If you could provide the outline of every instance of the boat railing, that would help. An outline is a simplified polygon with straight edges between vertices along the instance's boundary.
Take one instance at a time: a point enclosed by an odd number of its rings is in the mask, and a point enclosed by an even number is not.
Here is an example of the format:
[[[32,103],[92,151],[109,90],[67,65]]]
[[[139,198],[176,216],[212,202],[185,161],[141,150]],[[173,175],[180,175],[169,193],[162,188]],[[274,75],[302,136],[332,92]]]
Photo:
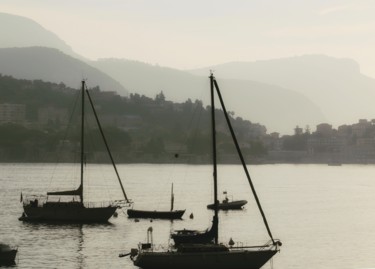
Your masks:
[[[281,247],[281,243],[279,240],[275,240],[275,244],[272,240],[269,240],[269,241],[262,245],[253,245],[245,244],[242,242],[237,242],[233,245],[228,247],[231,249],[235,249],[233,250],[240,249],[255,249],[260,250],[273,249],[273,248],[277,250],[280,245]]]
[[[128,204],[125,200],[116,200],[114,201],[95,201],[85,202],[83,203],[86,208],[90,208],[107,207],[114,207],[114,206],[119,208],[127,206],[129,206],[129,202]]]
[[[116,200],[112,202],[120,208],[125,207],[131,207],[133,205],[133,201],[131,200]]]
[[[85,208],[99,208],[110,207],[114,206],[114,203],[111,201],[91,201],[89,202],[84,202],[83,204]]]
[[[167,252],[171,252],[173,251],[173,247],[170,245],[167,246],[162,244],[143,243],[142,243],[139,243],[138,246],[139,252],[161,252],[159,251]]]
[[[61,197],[53,199],[49,199],[49,196],[43,195],[27,195],[21,198],[21,200],[24,206],[29,205],[35,207],[43,207],[47,202],[51,204],[56,203],[56,204],[63,203],[78,203],[80,202],[76,199],[72,198]],[[112,201],[91,201],[85,202],[83,203],[84,207],[89,208],[93,208],[116,207],[123,207],[130,206],[130,203],[124,200],[116,200]]]
[[[42,207],[47,201],[47,196],[45,195],[27,195],[25,196],[21,196],[21,201],[23,204],[24,205],[31,205],[35,207]]]

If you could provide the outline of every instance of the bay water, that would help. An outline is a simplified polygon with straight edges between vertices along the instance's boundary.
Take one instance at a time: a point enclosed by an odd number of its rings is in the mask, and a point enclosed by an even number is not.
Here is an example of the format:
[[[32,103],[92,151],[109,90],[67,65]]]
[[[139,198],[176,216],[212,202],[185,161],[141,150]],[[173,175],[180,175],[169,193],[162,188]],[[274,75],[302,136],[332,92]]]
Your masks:
[[[117,165],[128,197],[133,200],[135,209],[170,210],[171,183],[174,183],[175,209],[186,209],[183,219],[174,221],[141,219],[137,221],[127,218],[126,208],[118,210],[118,217],[112,217],[107,224],[47,224],[25,223],[18,220],[22,213],[21,194],[43,193],[53,190],[73,189],[79,186],[79,169],[72,164],[0,164],[0,242],[19,246],[16,264],[11,268],[136,268],[129,257],[119,258],[119,253],[127,253],[139,243],[147,241],[147,228],[153,227],[153,242],[159,250],[169,245],[169,233],[175,229],[206,229],[211,226],[213,212],[205,207],[213,201],[212,167],[208,165],[127,164]],[[375,268],[375,165],[344,165],[340,166],[275,164],[248,166],[253,181],[274,237],[282,241],[281,251],[264,268],[294,269]],[[219,239],[226,244],[231,238],[238,244],[258,245],[267,242],[269,238],[241,165],[220,165],[218,171],[220,200],[224,198],[223,190],[227,192],[229,199],[249,200],[243,211],[220,211]],[[100,201],[122,199],[121,190],[110,165],[87,165],[84,198],[89,201]]]

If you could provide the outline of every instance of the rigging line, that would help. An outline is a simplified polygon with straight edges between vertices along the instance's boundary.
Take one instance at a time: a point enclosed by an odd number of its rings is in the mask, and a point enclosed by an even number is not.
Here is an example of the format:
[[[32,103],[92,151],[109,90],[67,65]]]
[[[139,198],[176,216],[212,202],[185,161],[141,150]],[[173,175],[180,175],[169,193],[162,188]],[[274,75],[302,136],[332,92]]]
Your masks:
[[[200,126],[199,126],[201,122],[203,111],[203,105],[201,106],[199,110],[198,111],[199,105],[197,104],[194,109],[193,115],[191,120],[189,124],[189,128],[193,128],[193,121],[195,117],[197,117],[195,127],[193,131],[191,132],[192,134],[192,140],[190,141],[196,141],[199,132],[201,134]],[[196,148],[196,143],[191,147],[191,149],[193,153]],[[194,157],[190,157],[191,160]]]
[[[195,117],[197,117],[197,122],[196,129],[198,129],[198,125],[200,121],[202,113],[202,109],[198,109],[201,108],[203,108],[203,104],[202,106],[199,106],[199,103],[194,103],[193,106],[194,107],[193,114],[188,124],[188,128],[186,129],[190,129],[192,128]],[[193,133],[197,134],[196,133],[197,131]]]
[[[84,165],[84,169],[86,181],[85,179],[86,198],[88,201],[91,199],[90,194],[92,192],[88,191],[94,187],[91,185],[92,181],[92,177],[89,171],[91,171],[87,168],[88,166],[88,162],[90,162],[90,157],[93,156],[92,158],[95,162],[95,157],[94,152],[98,149],[94,146],[96,145],[92,132],[89,131],[92,129],[90,120],[89,115],[88,116],[86,112],[85,114],[85,118],[84,119],[86,128],[85,135],[85,144]]]
[[[86,92],[92,109],[97,123],[105,145],[110,158],[115,171],[120,185],[122,191],[125,199],[127,203],[130,203],[125,192],[123,185],[113,158],[111,153],[106,139],[100,123],[96,112],[90,95],[88,90],[86,87]]]
[[[213,81],[215,85],[216,91],[218,95],[224,114],[232,137],[242,164],[249,183],[251,188],[259,210],[261,214],[268,233],[273,243],[275,244],[275,242],[268,224],[266,217],[262,208],[258,197],[254,186],[247,168],[237,140],[233,129],[227,112],[220,91],[216,80],[213,76]]]
[[[96,156],[96,152],[100,153],[102,148],[102,144],[101,143],[99,147],[99,143],[94,143],[97,141],[96,132],[95,135],[92,131],[88,131],[87,133],[86,131],[87,136],[86,141],[86,152],[85,156],[86,162],[86,167],[90,160],[91,160],[95,163],[99,161],[100,164],[101,159],[100,154]],[[90,185],[95,177],[98,173],[94,172],[92,172],[96,170],[92,170],[91,172],[90,170],[90,180],[86,180],[87,189],[92,188],[94,188],[98,186],[98,184]],[[86,126],[88,126],[87,130],[94,130],[93,126],[91,125],[92,121],[91,117],[86,119],[85,118],[86,124]],[[108,180],[103,180],[106,192],[108,197],[111,197],[109,190]],[[100,169],[100,174],[102,178],[106,178],[106,174],[104,173],[105,169]],[[87,199],[90,199],[89,195],[87,195]],[[102,185],[100,184],[100,186],[104,186]],[[96,169],[96,166],[92,166],[95,167]],[[87,171],[89,171],[88,168]],[[87,193],[90,194],[90,192]]]
[[[70,110],[71,111],[69,119],[67,124],[67,128],[65,128],[65,131],[63,136],[62,143],[58,143],[58,146],[57,153],[61,153],[69,132],[69,130],[72,124],[73,118],[74,115],[77,107],[77,105],[79,98],[79,91],[77,91],[74,104],[73,105]],[[55,165],[52,175],[52,176],[50,179],[48,189],[51,185],[51,182],[56,172],[56,169],[57,165]],[[57,154],[56,164],[60,163],[61,158],[62,154]],[[74,164],[76,160],[76,157],[74,157],[74,162],[73,160]],[[74,156],[76,156],[75,153]]]

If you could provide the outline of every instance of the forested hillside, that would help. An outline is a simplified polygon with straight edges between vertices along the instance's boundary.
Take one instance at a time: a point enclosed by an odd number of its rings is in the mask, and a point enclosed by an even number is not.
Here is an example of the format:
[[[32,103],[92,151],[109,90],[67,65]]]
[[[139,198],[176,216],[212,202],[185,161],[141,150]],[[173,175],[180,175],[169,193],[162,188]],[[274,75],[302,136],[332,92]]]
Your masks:
[[[209,162],[211,153],[210,132],[210,112],[209,107],[204,107],[200,100],[193,101],[189,99],[182,103],[173,103],[161,92],[153,98],[137,94],[132,94],[128,97],[122,97],[113,92],[104,92],[97,87],[89,89],[108,141],[118,162],[187,162],[192,159],[196,162]],[[51,161],[59,159],[68,162],[77,157],[77,147],[79,139],[79,111],[74,104],[79,104],[79,91],[60,84],[45,82],[38,80],[20,80],[7,76],[0,76],[0,160],[4,162],[13,161]],[[240,118],[235,118],[232,112],[232,123],[244,148],[245,154],[249,157],[259,157],[265,154],[265,149],[258,139],[259,135],[266,133],[265,127]],[[104,146],[100,146],[97,130],[88,110],[89,117],[86,125],[91,128],[87,132],[89,137],[88,141],[94,146],[87,155],[88,161],[99,162],[105,162]],[[217,110],[217,118],[219,151],[228,159],[235,151],[221,111]],[[24,115],[23,119],[12,120],[4,117],[6,105],[11,107],[15,105],[24,109]]]

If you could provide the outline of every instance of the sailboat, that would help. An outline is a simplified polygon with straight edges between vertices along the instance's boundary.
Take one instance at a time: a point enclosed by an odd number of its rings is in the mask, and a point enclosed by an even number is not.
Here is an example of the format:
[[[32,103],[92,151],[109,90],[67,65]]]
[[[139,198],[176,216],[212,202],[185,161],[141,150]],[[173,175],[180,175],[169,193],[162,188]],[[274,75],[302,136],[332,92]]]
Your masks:
[[[214,216],[212,223],[213,223],[211,227],[203,231],[186,229],[176,230],[172,232],[170,236],[174,242],[174,246],[179,246],[183,244],[187,244],[196,243],[202,244],[213,243],[216,235],[218,231],[217,230],[218,225],[217,220]]]
[[[158,251],[154,249],[152,243],[139,244],[138,248],[131,249],[130,257],[133,261],[134,265],[144,269],[155,269],[159,268],[168,269],[176,268],[183,269],[194,268],[217,269],[259,269],[277,253],[282,243],[273,237],[253,184],[248,171],[242,154],[234,132],[217,83],[215,78],[211,72],[210,78],[211,98],[213,161],[214,194],[213,199],[215,206],[214,210],[213,223],[211,229],[215,235],[212,243],[202,243],[198,240],[194,242],[194,238],[199,239],[203,234],[191,235],[189,243],[184,243],[172,246],[168,250]],[[219,221],[218,210],[219,212],[217,195],[218,191],[217,176],[216,143],[215,110],[214,99],[214,92],[215,88],[218,96],[233,140],[259,210],[261,214],[270,239],[269,242],[259,246],[235,246],[234,242],[230,242],[229,246],[219,243],[218,238],[219,232],[218,225]]]
[[[174,197],[173,188],[173,184],[172,182],[171,193],[171,207],[169,211],[145,210],[128,209],[127,212],[129,218],[143,218],[162,219],[181,219],[183,215],[185,212],[185,210],[174,210]]]
[[[111,216],[115,213],[116,209],[122,206],[125,206],[131,203],[126,194],[105,136],[97,115],[89,92],[86,88],[84,79],[81,84],[81,106],[80,163],[80,184],[78,188],[73,190],[49,192],[45,195],[34,195],[23,197],[21,192],[21,199],[24,211],[19,220],[24,221],[59,221],[87,223],[94,222],[107,222]],[[97,203],[84,201],[84,181],[85,177],[84,172],[85,148],[85,101],[87,96],[102,138],[107,151],[110,158],[125,200],[110,201]]]

